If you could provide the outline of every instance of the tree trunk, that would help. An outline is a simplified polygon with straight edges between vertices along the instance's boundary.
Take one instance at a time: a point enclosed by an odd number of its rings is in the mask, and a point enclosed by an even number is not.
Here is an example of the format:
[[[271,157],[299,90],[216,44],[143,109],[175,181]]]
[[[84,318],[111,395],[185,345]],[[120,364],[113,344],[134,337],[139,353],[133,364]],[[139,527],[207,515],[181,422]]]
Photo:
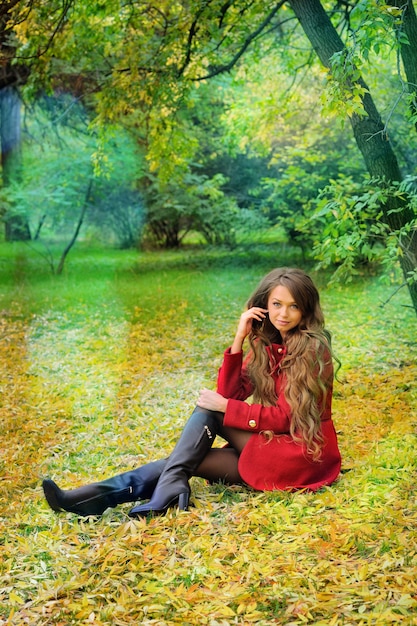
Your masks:
[[[401,181],[402,177],[396,156],[386,134],[381,118],[366,84],[360,77],[351,86],[358,85],[366,89],[361,98],[364,111],[364,115],[352,114],[350,120],[356,142],[362,154],[368,171],[371,177],[377,177],[388,182]],[[342,51],[345,47],[330,19],[319,0],[288,0],[301,26],[323,65],[331,69],[331,59],[333,55]],[[399,198],[390,197],[382,208],[384,220],[392,230],[397,230],[406,225],[414,218],[414,214],[407,203]],[[410,236],[404,236],[402,242],[405,252],[399,258],[405,280],[409,279],[409,273],[417,268],[417,237],[415,232]],[[413,306],[417,314],[417,282],[408,284]]]
[[[20,108],[20,100],[18,92],[16,88],[12,86],[8,86],[0,89],[0,134],[3,186],[6,187],[21,180],[21,131]],[[12,206],[7,211],[5,218],[5,235],[6,241],[23,241],[31,239],[27,218]]]
[[[66,258],[71,249],[75,243],[77,239],[83,223],[86,213],[90,199],[93,183],[93,178],[91,178],[88,186],[84,201],[77,224],[73,235],[70,241],[65,248],[61,256],[56,272],[57,275],[61,275],[63,270]]]
[[[43,214],[40,219],[34,235],[33,238],[34,241],[38,240],[39,238],[42,227],[46,219],[46,214]]]
[[[407,81],[408,90],[413,96],[410,106],[411,114],[417,117],[417,17],[412,0],[388,0],[388,4],[393,7],[399,8],[403,11],[402,16],[401,27],[397,29],[397,35],[400,45],[401,56]],[[404,41],[401,37],[401,32],[406,35],[408,41]],[[417,120],[414,125],[417,131]]]

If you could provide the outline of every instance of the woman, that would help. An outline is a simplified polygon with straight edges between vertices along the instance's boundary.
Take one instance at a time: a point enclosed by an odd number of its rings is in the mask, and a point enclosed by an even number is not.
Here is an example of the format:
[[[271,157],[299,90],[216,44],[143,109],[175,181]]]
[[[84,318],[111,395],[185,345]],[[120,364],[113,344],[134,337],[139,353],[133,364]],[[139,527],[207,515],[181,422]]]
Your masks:
[[[203,477],[212,482],[221,481],[231,484],[246,484],[258,490],[285,490],[304,489],[315,490],[336,480],[340,472],[341,460],[331,414],[333,367],[329,336],[325,330],[318,292],[310,277],[300,269],[277,268],[265,276],[248,302],[247,310],[241,315],[232,345],[225,353],[218,377],[217,391],[202,389],[196,407],[169,458],[151,463],[101,482],[88,485],[69,491],[62,490],[49,478],[42,482],[48,504],[56,511],[64,509],[81,515],[100,514],[108,507],[141,499],[150,499],[147,503],[137,505],[128,514],[133,517],[165,513],[170,506],[176,505],[184,511],[188,508],[190,492],[189,481],[190,476]],[[212,449],[217,433],[227,441],[226,447]],[[249,342],[249,354],[243,360],[243,348],[246,338]],[[245,402],[251,395],[253,403]]]

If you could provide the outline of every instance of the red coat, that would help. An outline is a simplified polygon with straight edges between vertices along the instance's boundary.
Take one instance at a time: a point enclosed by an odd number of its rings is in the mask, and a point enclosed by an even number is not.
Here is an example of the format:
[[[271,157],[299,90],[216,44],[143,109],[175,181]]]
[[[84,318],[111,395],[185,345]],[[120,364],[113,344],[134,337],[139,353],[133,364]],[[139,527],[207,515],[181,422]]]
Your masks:
[[[243,353],[230,354],[230,348],[225,352],[223,363],[218,373],[217,392],[229,399],[223,425],[254,433],[240,455],[238,469],[243,480],[249,485],[258,490],[286,490],[303,489],[316,490],[325,485],[331,484],[340,475],[341,459],[337,441],[337,437],[331,417],[332,387],[328,390],[326,402],[322,414],[322,433],[325,442],[320,461],[313,461],[303,445],[293,440],[289,433],[290,429],[291,411],[282,391],[285,384],[285,375],[279,370],[279,364],[285,354],[285,347],[273,344],[269,349],[272,353],[276,364],[273,373],[278,398],[276,406],[267,407],[257,404],[249,404],[245,401],[253,392],[252,386],[246,374],[246,362],[243,364]],[[269,441],[261,431],[271,431],[276,435]],[[331,371],[326,372],[332,381],[334,367],[330,364]]]

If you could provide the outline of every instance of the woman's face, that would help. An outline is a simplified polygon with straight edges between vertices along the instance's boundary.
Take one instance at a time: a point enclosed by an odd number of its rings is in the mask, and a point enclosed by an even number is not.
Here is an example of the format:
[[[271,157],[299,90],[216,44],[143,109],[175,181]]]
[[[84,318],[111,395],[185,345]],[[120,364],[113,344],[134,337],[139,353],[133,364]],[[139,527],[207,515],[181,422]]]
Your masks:
[[[289,290],[285,286],[279,285],[270,292],[268,299],[268,313],[270,321],[274,327],[278,330],[283,338],[284,338],[288,331],[298,326],[302,318],[302,313]]]

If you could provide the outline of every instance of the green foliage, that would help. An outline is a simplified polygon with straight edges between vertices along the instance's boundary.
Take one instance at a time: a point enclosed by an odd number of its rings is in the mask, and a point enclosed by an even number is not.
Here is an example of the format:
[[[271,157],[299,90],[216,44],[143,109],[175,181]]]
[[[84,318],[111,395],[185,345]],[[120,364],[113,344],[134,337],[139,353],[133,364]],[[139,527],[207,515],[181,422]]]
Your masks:
[[[185,104],[176,110],[175,116],[168,116],[155,144],[151,140],[151,146],[147,154],[147,168],[139,181],[146,207],[146,225],[143,241],[144,245],[159,245],[165,247],[178,247],[190,231],[198,232],[206,243],[232,246],[249,232],[266,227],[266,222],[256,205],[256,189],[264,172],[265,163],[259,164],[229,141],[229,130],[224,120],[225,105],[223,97],[231,81],[223,78],[207,85],[198,85]],[[252,163],[256,162],[258,166],[254,173]],[[187,143],[186,150],[181,147],[181,143]],[[155,150],[160,151],[157,159]]]
[[[289,240],[295,245],[299,245],[306,256],[312,250],[314,241],[320,236],[321,224],[316,224],[311,220],[312,208],[318,195],[329,179],[345,175],[349,172],[353,172],[358,176],[361,170],[361,164],[346,152],[346,159],[342,161],[337,158],[341,151],[340,144],[345,138],[343,131],[336,132],[334,128],[321,124],[320,132],[312,125],[308,142],[301,139],[295,140],[293,147],[289,144],[277,152],[272,161],[276,168],[274,177],[264,178],[265,197],[263,207],[270,221],[283,227]]]
[[[400,183],[383,184],[380,180],[365,178],[361,185],[349,178],[340,177],[322,190],[315,202],[315,210],[310,220],[316,232],[320,234],[316,239],[314,251],[320,267],[338,266],[332,277],[339,280],[351,280],[353,275],[358,272],[358,266],[364,263],[381,263],[389,268],[399,256],[410,254],[408,248],[404,246],[404,242],[409,241],[413,232],[417,227],[417,207],[416,178],[409,178]],[[396,230],[390,228],[382,218],[383,212],[382,208],[390,198],[406,199],[416,218]],[[409,273],[408,280],[413,281],[413,273]]]
[[[120,4],[114,0],[95,3],[34,0],[29,12],[25,2],[17,2],[14,34],[19,47],[19,62],[26,60],[32,71],[25,95],[37,96],[41,86],[50,90],[69,91],[85,103],[94,120],[94,129],[121,125],[130,132],[141,151],[135,173],[121,191],[120,200],[108,198],[115,211],[114,220],[106,208],[108,228],[124,221],[120,216],[124,205],[128,205],[125,223],[130,224],[133,212],[137,226],[118,236],[121,245],[130,245],[141,232],[143,217],[140,204],[132,200],[137,188],[145,199],[148,222],[145,233],[147,242],[177,247],[191,229],[199,231],[207,242],[223,242],[233,246],[239,230],[264,226],[267,219],[307,251],[313,239],[320,236],[321,222],[310,218],[314,200],[320,189],[342,176],[361,187],[355,208],[365,206],[363,218],[350,208],[358,222],[368,223],[374,188],[364,189],[358,174],[362,165],[345,131],[335,129],[334,118],[364,118],[363,101],[370,99],[363,77],[388,120],[383,127],[375,111],[376,133],[393,138],[405,172],[415,176],[415,162],[408,124],[416,119],[413,105],[407,120],[404,114],[408,88],[403,79],[397,56],[407,42],[403,30],[403,10],[377,0],[361,0],[335,8],[331,2],[321,3],[336,26],[345,48],[331,58],[331,81],[316,62],[289,4],[271,1],[174,3],[168,1]],[[341,225],[332,227],[331,243],[324,257],[353,269],[356,260],[371,259],[379,248],[372,239],[389,242],[383,233],[371,233],[368,244],[362,243],[364,226],[346,242],[348,220],[341,216]],[[266,171],[250,180],[244,204],[238,196],[239,177],[234,173],[241,157],[264,160]],[[100,149],[94,151],[93,166],[102,168],[104,161]],[[342,237],[336,254],[330,253],[335,235]],[[366,163],[379,163],[377,154]],[[373,138],[374,125],[365,131]],[[352,248],[360,250],[356,256],[348,252]],[[322,107],[317,107],[321,93]]]
[[[143,240],[144,244],[158,245],[168,248],[178,246],[191,230],[201,234],[207,244],[214,245],[224,244],[233,247],[237,242],[237,236],[260,229],[266,225],[260,216],[248,209],[240,209],[233,198],[226,195],[222,188],[226,181],[220,173],[211,178],[195,172],[188,172],[182,179],[163,184],[157,177],[151,179],[144,195],[146,204],[146,226]]]
[[[366,114],[363,107],[363,98],[365,94],[369,92],[365,85],[361,83],[360,59],[352,51],[345,49],[331,56],[331,70],[326,87],[321,95],[321,102],[324,115],[337,115],[343,120],[354,115],[365,116]]]
[[[351,10],[349,18],[351,29],[351,35],[349,39],[349,43],[350,47],[355,48],[357,53],[363,60],[367,62],[375,56],[385,55],[389,56],[392,50],[398,49],[398,45],[406,40],[406,36],[402,29],[402,18],[405,7],[396,7],[379,0],[359,0]]]
[[[27,110],[24,150],[24,164],[21,181],[3,189],[4,202],[11,202],[20,208],[21,213],[29,215],[32,237],[48,243],[52,240],[65,242],[73,232],[83,206],[90,179],[94,179],[83,235],[90,230],[100,240],[114,242],[123,247],[137,244],[143,223],[143,209],[139,194],[135,188],[135,177],[139,159],[131,140],[120,130],[108,129],[105,137],[102,132],[98,138],[94,129],[89,128],[84,108],[68,97],[54,98],[49,97],[39,100],[38,105]]]
[[[403,17],[407,6],[397,7],[378,0],[358,0],[345,12],[345,19],[342,23],[346,28],[346,35],[343,39],[344,49],[332,56],[330,72],[320,98],[324,115],[330,115],[344,124],[347,116],[357,115],[361,117],[365,115],[362,101],[365,95],[369,93],[367,86],[372,86],[371,92],[375,101],[381,103],[383,109],[387,110],[387,126],[390,125],[391,137],[402,131],[401,127],[406,126],[408,133],[415,114],[413,107],[406,107],[408,99],[415,100],[415,95],[408,94],[399,57],[402,45],[410,45],[403,28]],[[339,18],[336,12],[333,20],[340,30]],[[401,159],[401,151],[397,157]]]

